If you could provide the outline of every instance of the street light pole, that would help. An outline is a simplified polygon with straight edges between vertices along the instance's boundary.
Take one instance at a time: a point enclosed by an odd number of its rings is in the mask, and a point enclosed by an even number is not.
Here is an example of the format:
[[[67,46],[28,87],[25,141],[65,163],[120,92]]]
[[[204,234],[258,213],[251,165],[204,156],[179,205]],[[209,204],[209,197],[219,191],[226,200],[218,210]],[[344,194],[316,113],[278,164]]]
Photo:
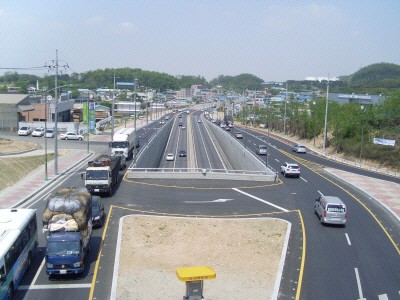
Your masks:
[[[136,95],[136,91],[137,79],[135,79],[134,82],[134,107],[135,111],[134,118],[134,162],[136,162],[136,154],[137,148],[136,150],[137,138],[136,124],[137,114],[137,110]]]
[[[316,128],[316,106],[315,108],[316,103],[315,101],[311,102],[313,103],[314,116],[313,133],[314,131],[313,136],[313,144],[315,148],[315,138],[316,132],[315,134]]]
[[[45,140],[45,181],[48,181],[48,164],[47,147],[47,136],[46,138],[47,130],[47,124],[48,110],[47,101],[48,103],[47,94],[47,90],[45,90],[45,98],[44,96],[45,104],[45,136],[44,134]]]
[[[114,84],[113,89],[112,102],[111,113],[112,117],[111,132],[111,141],[113,141],[114,133],[115,120],[114,115],[115,96],[115,84],[116,86],[115,78],[116,80],[115,71],[114,73]]]
[[[57,176],[58,174],[58,92],[57,82],[58,72],[58,50],[56,50],[56,54],[55,71],[56,69],[55,76],[55,127],[54,131],[55,137],[54,159],[54,175]]]
[[[286,113],[287,103],[288,99],[287,101],[288,91],[288,84],[286,81],[286,86],[285,101],[284,116],[283,130],[283,134],[286,135]]]
[[[361,140],[360,155],[360,163],[362,162],[362,158],[363,142],[363,134],[364,128],[363,115],[362,115],[363,113],[364,107],[365,109],[364,105],[361,105],[361,117],[362,133]]]
[[[324,155],[326,151],[327,135],[327,125],[328,111],[328,107],[329,89],[329,73],[328,76],[327,86],[326,97],[326,102],[325,113],[324,130],[324,134],[323,149]]]
[[[90,136],[90,100],[89,102],[90,95],[90,91],[88,91],[87,104],[87,153],[89,153]]]

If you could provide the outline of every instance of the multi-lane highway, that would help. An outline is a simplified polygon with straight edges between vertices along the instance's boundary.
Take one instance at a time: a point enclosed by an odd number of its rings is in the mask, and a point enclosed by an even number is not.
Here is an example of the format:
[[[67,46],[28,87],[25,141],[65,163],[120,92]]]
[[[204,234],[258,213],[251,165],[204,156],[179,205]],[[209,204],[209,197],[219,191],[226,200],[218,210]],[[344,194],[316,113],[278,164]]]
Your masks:
[[[291,146],[276,140],[272,137],[245,127],[239,127],[223,133],[232,135],[236,131],[242,131],[244,138],[237,141],[254,153],[257,144],[268,144],[268,166],[277,171],[284,162],[297,162],[301,169],[301,178],[286,178],[280,175],[277,183],[264,183],[224,180],[219,181],[170,179],[123,180],[114,196],[105,198],[108,215],[107,223],[104,229],[95,230],[92,242],[92,251],[87,262],[91,266],[81,278],[49,279],[45,273],[43,263],[45,239],[40,235],[40,252],[33,266],[16,295],[16,299],[71,299],[109,299],[112,284],[115,253],[119,220],[124,215],[135,213],[157,213],[186,216],[233,216],[254,217],[271,213],[292,223],[292,229],[278,299],[400,299],[400,224],[386,210],[361,192],[337,180],[324,171],[324,166],[338,168],[395,181],[396,179],[364,171],[320,158],[311,154],[297,154],[291,151]],[[200,111],[173,115],[167,122],[172,122],[171,130],[165,133],[159,129],[165,125],[155,122],[138,130],[141,143],[139,159],[156,161],[160,168],[193,168],[230,169],[229,156],[223,154],[217,138],[209,131],[208,126],[217,126],[204,118]],[[344,201],[348,210],[346,227],[321,225],[313,210],[314,200],[321,194],[338,196]],[[161,157],[146,157],[145,144],[160,132],[168,135]],[[61,182],[60,186],[82,186],[79,174],[84,165],[80,165]],[[108,153],[108,142],[91,142],[91,150],[99,153]],[[39,218],[44,210],[44,202],[42,197],[31,206],[37,209]],[[86,144],[61,141],[59,147],[85,147]],[[174,153],[174,161],[166,161],[166,153]],[[179,150],[186,150],[187,157],[178,157]],[[266,156],[259,156],[260,163],[265,163]],[[230,201],[213,201],[217,199],[230,199]]]

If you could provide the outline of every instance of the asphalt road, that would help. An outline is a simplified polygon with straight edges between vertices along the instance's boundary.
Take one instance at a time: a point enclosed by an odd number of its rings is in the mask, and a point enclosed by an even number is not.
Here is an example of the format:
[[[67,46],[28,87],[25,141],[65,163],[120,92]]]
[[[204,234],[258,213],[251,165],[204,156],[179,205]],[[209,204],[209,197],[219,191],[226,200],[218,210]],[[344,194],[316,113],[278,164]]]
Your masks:
[[[285,178],[279,174],[279,183],[259,185],[253,182],[193,180],[123,180],[113,197],[105,197],[108,219],[105,227],[94,231],[92,250],[87,262],[90,267],[81,278],[70,278],[50,281],[42,267],[45,243],[44,236],[40,234],[40,254],[17,294],[16,299],[100,299],[108,299],[111,289],[119,218],[129,214],[158,214],[188,216],[243,217],[271,216],[289,220],[293,225],[282,279],[279,299],[399,299],[400,281],[399,224],[382,208],[359,191],[333,178],[324,172],[323,166],[329,166],[388,180],[394,179],[325,160],[313,155],[292,153],[290,146],[245,128],[235,128],[244,132],[243,145],[254,151],[256,144],[265,143],[269,145],[268,164],[277,171],[284,161],[295,161],[301,166],[301,178]],[[226,164],[217,151],[216,141],[212,141],[195,114],[191,120],[185,113],[182,118],[187,127],[190,122],[193,138],[176,124],[172,128],[172,133],[164,153],[189,146],[194,141],[193,157],[178,158],[173,162],[166,162],[164,158],[157,158],[163,167],[170,166],[183,167],[191,160],[199,167],[209,164],[214,168],[221,168]],[[313,211],[314,200],[321,194],[339,196],[346,203],[348,210],[348,222],[346,227],[322,226]],[[148,127],[138,130],[141,141],[148,141],[160,125],[152,122]],[[78,173],[83,170],[83,166],[69,176],[60,186],[81,186],[82,181]],[[107,152],[108,143],[94,142],[89,146],[98,153]],[[34,203],[40,217],[44,209],[44,201]],[[74,143],[74,147],[86,147],[81,143]],[[266,156],[261,156],[260,160],[265,163]],[[73,146],[70,140],[67,146]],[[60,143],[59,147],[64,147],[64,143]]]

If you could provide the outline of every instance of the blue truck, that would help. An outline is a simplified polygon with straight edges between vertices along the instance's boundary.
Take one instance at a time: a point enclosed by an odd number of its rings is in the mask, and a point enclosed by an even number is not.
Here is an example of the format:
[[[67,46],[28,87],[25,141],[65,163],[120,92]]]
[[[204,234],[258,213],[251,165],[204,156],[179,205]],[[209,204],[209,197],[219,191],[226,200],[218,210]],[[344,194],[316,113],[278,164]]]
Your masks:
[[[73,187],[61,189],[49,197],[43,216],[43,230],[47,232],[46,255],[46,273],[51,276],[54,275],[77,275],[83,273],[85,266],[85,258],[90,249],[90,241],[92,230],[92,210],[91,205],[92,201],[92,197],[86,188],[78,188]]]

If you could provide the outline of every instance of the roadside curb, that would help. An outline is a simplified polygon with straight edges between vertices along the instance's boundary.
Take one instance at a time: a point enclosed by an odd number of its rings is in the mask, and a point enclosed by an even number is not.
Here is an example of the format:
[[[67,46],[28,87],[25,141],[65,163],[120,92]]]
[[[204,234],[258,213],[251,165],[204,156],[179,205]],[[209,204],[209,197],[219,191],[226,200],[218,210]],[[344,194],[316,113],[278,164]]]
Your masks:
[[[22,199],[12,207],[17,206],[33,197],[41,192],[42,189],[52,184],[57,182],[60,178],[70,171],[82,162],[94,154],[93,153],[92,151],[85,156],[84,157],[77,161],[68,168],[64,170],[57,175],[52,179],[47,181],[44,181],[42,187],[35,190],[30,194],[23,199]],[[69,152],[72,150],[68,150]],[[54,158],[52,161],[54,162]]]
[[[32,171],[29,176],[27,176],[13,185],[6,188],[0,191],[0,207],[4,208],[11,207],[16,207],[28,201],[35,196],[39,194],[48,187],[55,184],[69,172],[74,169],[78,165],[94,154],[93,152],[86,153],[84,150],[79,150],[69,149],[65,155],[60,156],[59,163],[60,169],[59,173],[52,178],[47,180],[47,181],[43,179],[42,170],[37,169]],[[50,161],[50,165],[54,165],[54,159]],[[18,202],[14,200],[18,198]]]

